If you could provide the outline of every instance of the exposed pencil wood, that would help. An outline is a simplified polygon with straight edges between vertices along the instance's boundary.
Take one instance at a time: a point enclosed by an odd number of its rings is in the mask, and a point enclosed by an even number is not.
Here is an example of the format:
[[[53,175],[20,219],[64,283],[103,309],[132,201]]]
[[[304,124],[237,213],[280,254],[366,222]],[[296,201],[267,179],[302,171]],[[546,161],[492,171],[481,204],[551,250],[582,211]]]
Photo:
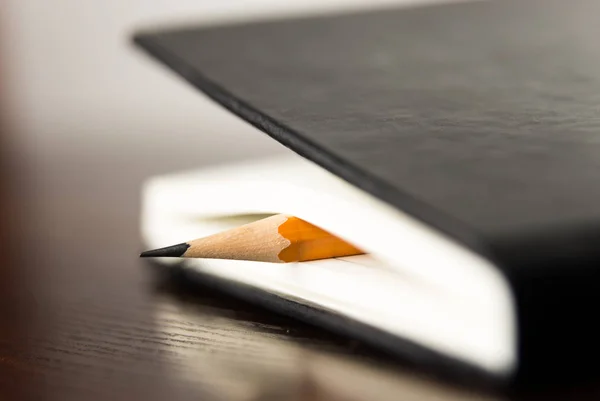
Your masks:
[[[280,214],[276,215],[223,232],[206,237],[167,247],[143,252],[140,257],[172,257],[246,260],[279,263],[306,261],[362,254],[364,252],[333,235],[299,218]]]

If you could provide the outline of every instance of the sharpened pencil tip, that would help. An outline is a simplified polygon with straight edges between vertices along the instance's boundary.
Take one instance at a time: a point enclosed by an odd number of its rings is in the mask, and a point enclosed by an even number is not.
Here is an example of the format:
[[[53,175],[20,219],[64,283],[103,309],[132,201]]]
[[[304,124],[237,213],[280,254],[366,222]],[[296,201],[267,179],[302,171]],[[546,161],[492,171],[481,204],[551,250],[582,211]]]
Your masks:
[[[145,251],[140,254],[140,257],[144,258],[149,257],[180,257],[186,252],[190,245],[186,243],[182,243],[170,246],[152,250]]]

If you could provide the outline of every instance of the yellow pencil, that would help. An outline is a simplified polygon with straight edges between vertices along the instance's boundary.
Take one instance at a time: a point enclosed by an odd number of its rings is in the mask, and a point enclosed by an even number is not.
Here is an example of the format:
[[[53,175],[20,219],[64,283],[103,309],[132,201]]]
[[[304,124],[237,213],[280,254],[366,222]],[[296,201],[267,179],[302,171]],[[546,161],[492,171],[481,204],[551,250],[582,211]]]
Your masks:
[[[296,217],[279,214],[217,234],[183,243],[143,252],[139,257],[168,257],[201,258],[244,260],[280,263],[297,262],[355,255],[365,253],[359,249],[323,230],[303,220]]]

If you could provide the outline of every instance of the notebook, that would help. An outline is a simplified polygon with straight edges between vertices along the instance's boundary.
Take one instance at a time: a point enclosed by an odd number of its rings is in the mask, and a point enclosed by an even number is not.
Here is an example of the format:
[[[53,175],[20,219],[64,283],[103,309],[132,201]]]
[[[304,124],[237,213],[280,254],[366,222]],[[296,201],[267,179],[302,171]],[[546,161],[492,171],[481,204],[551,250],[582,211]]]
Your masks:
[[[600,296],[600,251],[597,245],[600,232],[600,120],[600,53],[597,49],[599,3],[591,0],[561,1],[524,1],[478,2],[365,12],[208,27],[182,27],[139,33],[135,39],[139,45],[220,104],[299,154],[293,160],[195,173],[152,181],[144,198],[148,205],[160,205],[178,215],[265,213],[293,212],[369,251],[371,256],[286,267],[282,272],[264,269],[277,284],[253,274],[243,274],[225,262],[194,262],[194,268],[246,295],[288,313],[368,341],[381,348],[445,371],[467,371],[500,380],[548,380],[578,374],[598,357],[598,330],[592,319]],[[284,184],[277,175],[280,171],[294,177],[289,190],[304,192],[294,198],[277,191],[266,197],[236,192],[246,181]],[[230,225],[214,221],[193,227],[196,235]],[[316,283],[346,282],[332,294]],[[351,298],[363,292],[376,295],[368,305]],[[150,206],[144,220],[165,212],[157,206]],[[210,200],[213,192],[217,200],[231,194],[236,204]],[[188,193],[195,204],[174,203]],[[372,236],[375,226],[387,235]],[[360,221],[348,223],[346,212]],[[170,230],[144,228],[144,232],[158,232]]]

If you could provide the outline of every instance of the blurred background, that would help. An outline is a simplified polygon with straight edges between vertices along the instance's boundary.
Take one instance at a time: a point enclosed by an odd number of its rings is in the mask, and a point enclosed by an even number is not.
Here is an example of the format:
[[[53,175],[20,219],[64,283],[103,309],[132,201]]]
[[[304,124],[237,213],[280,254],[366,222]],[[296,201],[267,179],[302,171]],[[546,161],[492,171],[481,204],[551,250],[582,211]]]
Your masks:
[[[279,16],[330,12],[347,9],[373,8],[400,3],[409,4],[429,2],[425,0],[335,0],[327,1],[311,0],[296,2],[269,0],[149,0],[113,0],[97,1],[59,0],[2,0],[2,60],[4,81],[9,94],[12,122],[19,131],[18,141],[32,143],[48,157],[72,157],[74,164],[81,148],[94,148],[99,160],[86,160],[90,163],[104,163],[111,154],[113,163],[127,163],[126,153],[115,148],[138,149],[140,154],[156,159],[156,166],[163,170],[181,166],[168,155],[170,151],[181,152],[181,147],[173,149],[169,134],[176,132],[179,137],[190,141],[188,147],[202,163],[247,155],[248,150],[271,152],[277,149],[266,137],[241,135],[237,132],[241,125],[226,122],[228,115],[213,105],[189,85],[133,48],[130,42],[131,33],[138,27],[158,26],[192,22],[213,24],[221,21],[266,18]]]

